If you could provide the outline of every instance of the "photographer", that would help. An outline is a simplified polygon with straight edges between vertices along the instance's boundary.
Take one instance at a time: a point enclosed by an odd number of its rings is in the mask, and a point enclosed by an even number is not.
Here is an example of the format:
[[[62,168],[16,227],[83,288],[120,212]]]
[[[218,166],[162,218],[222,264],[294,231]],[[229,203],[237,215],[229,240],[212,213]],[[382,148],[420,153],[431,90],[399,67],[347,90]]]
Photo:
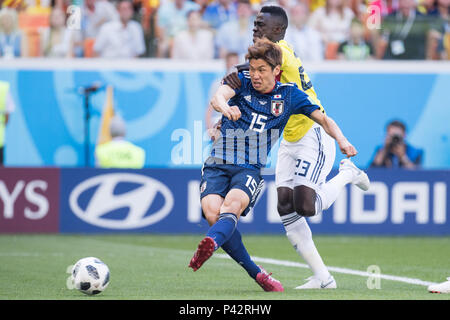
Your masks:
[[[423,150],[414,147],[410,145],[405,141],[406,131],[406,125],[400,121],[396,120],[389,123],[386,128],[386,136],[384,145],[377,147],[374,159],[371,163],[370,167],[389,168],[397,168],[416,169],[422,165]]]

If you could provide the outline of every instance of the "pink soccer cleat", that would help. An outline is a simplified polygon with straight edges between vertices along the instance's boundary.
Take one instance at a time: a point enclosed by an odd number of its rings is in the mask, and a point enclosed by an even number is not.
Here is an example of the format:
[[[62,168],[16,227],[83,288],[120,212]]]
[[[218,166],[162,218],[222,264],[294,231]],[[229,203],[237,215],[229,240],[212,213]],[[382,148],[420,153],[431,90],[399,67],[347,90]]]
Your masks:
[[[214,239],[210,237],[205,237],[199,244],[197,250],[194,255],[189,264],[189,267],[193,269],[193,271],[197,271],[203,264],[203,263],[211,257],[215,250],[215,246],[216,246]]]
[[[282,286],[281,282],[271,277],[272,273],[268,273],[265,269],[260,266],[259,267],[262,271],[258,273],[256,277],[256,282],[262,287],[264,291],[269,292],[283,292],[284,290],[283,286]]]

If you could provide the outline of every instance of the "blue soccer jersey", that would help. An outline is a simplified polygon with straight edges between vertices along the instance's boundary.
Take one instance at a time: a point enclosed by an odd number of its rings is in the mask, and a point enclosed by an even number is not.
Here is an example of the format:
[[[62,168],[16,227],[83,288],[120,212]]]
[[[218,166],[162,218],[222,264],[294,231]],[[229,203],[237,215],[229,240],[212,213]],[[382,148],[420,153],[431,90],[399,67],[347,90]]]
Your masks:
[[[279,138],[291,114],[303,114],[309,117],[312,112],[320,108],[309,96],[299,89],[295,83],[284,83],[276,82],[275,86],[271,92],[264,94],[257,91],[253,88],[248,72],[238,74],[241,81],[241,87],[235,90],[235,96],[227,103],[231,106],[238,106],[242,115],[236,122],[222,116],[221,136],[215,140],[210,154],[216,163],[222,163],[233,164],[249,168],[260,169],[266,165],[268,154]]]

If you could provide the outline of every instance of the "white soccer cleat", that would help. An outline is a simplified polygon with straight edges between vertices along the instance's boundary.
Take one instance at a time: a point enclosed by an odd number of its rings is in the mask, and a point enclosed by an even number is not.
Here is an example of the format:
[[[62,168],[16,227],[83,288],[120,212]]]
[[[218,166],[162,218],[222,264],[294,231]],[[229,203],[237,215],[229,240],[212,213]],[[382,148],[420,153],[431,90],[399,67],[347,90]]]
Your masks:
[[[438,284],[431,285],[428,287],[428,291],[431,293],[450,293],[450,277],[447,278],[448,281],[443,282]]]
[[[326,281],[322,281],[319,279],[313,276],[308,278],[306,283],[302,285],[295,288],[296,289],[336,289],[337,287],[336,281],[335,281],[334,277],[330,275],[330,276]]]
[[[366,173],[362,170],[356,167],[356,165],[349,159],[343,159],[340,163],[339,168],[339,172],[343,170],[351,170],[351,171],[353,175],[352,184],[354,184],[359,188],[364,191],[368,190],[370,186],[370,181]]]

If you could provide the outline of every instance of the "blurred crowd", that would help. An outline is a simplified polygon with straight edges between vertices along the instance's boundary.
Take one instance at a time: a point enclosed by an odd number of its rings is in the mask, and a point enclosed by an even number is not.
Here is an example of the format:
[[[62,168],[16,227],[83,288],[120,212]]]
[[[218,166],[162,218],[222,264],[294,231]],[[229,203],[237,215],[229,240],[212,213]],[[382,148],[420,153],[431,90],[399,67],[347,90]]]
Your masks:
[[[2,0],[0,15],[0,54],[2,58],[29,57],[80,57],[129,58],[150,57],[194,60],[223,59],[231,53],[236,54],[242,59],[252,40],[253,19],[262,5],[270,3],[263,0]],[[285,39],[293,46],[297,55],[304,61],[314,61],[338,59],[351,60],[384,59],[445,60],[450,59],[450,0],[279,0],[271,3],[282,6],[289,15],[289,25]]]

